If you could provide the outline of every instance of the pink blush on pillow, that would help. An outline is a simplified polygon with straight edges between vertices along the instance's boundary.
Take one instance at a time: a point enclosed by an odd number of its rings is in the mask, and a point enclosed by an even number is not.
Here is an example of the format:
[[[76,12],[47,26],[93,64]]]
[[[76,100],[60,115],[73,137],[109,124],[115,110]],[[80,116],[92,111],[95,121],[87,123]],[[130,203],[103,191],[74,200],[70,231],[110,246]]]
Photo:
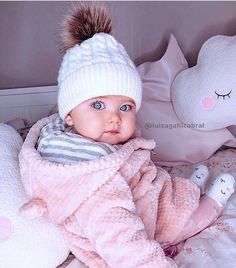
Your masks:
[[[211,96],[205,96],[201,99],[200,104],[204,110],[211,110],[216,104],[216,100]]]
[[[4,217],[0,217],[0,240],[4,240],[8,238],[12,232],[13,231],[13,227],[11,222],[8,218]]]

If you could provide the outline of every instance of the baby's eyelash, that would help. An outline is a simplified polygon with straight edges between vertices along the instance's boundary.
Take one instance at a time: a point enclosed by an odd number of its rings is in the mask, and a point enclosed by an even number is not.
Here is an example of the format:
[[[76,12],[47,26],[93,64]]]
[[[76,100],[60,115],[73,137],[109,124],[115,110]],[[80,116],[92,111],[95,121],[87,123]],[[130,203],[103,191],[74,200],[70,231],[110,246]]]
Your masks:
[[[97,101],[93,101],[90,105],[92,108],[97,110],[101,110],[105,109],[105,105],[104,102],[96,100]]]
[[[122,111],[126,111],[126,112],[132,110],[133,109],[133,105],[129,104],[122,104],[120,107],[121,112]],[[122,107],[126,107],[125,106],[130,108],[128,110],[124,109],[126,110],[123,110]]]
[[[102,102],[102,100],[100,99],[93,99],[93,102]]]
[[[100,102],[104,102],[100,99],[93,98],[95,99],[91,99],[90,104],[91,106],[93,103]]]
[[[231,92],[232,94],[232,90],[230,90],[230,92],[226,94],[220,94],[215,91],[216,96],[217,94],[217,99],[220,97],[222,97],[224,100],[227,95],[229,99],[230,97]]]

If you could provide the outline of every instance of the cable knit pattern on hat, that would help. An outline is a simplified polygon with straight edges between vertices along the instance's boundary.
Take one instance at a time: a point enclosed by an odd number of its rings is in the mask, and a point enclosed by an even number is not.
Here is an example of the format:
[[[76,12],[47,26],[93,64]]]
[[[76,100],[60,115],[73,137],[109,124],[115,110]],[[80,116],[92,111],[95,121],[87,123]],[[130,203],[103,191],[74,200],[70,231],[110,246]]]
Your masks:
[[[93,37],[86,40],[80,44],[68,49],[63,59],[59,73],[58,80],[59,91],[58,100],[58,105],[60,117],[64,119],[67,114],[74,108],[82,102],[94,97],[109,95],[120,95],[129,97],[135,101],[136,105],[136,110],[140,109],[142,94],[141,80],[134,64],[128,55],[124,47],[119,43],[111,35],[104,33],[96,33]]]

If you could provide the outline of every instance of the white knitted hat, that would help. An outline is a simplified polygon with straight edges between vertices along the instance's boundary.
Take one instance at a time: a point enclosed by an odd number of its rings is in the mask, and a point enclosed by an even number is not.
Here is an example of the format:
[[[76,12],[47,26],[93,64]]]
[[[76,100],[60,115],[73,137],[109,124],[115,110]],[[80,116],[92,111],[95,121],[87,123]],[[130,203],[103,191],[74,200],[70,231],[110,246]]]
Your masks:
[[[91,98],[100,96],[111,95],[119,95],[129,97],[135,101],[137,112],[140,108],[142,96],[142,85],[140,77],[133,62],[129,57],[124,47],[116,41],[114,37],[109,34],[103,33],[96,33],[90,38],[84,41],[79,46],[78,44],[68,49],[64,57],[59,71],[58,82],[59,91],[58,98],[58,107],[60,116],[63,120],[71,110],[81,103]]]

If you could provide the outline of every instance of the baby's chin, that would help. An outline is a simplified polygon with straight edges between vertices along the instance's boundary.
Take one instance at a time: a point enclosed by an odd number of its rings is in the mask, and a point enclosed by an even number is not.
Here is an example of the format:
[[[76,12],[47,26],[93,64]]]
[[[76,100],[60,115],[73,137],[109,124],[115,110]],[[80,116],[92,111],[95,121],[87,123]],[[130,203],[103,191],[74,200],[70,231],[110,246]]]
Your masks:
[[[103,135],[105,136],[101,137],[100,142],[108,143],[109,144],[114,145],[123,144],[129,140],[132,136],[133,135],[125,136],[121,136],[118,134],[114,135]]]
[[[120,144],[125,142],[125,140],[117,137],[106,137],[108,138],[103,138],[98,141],[101,142],[107,143],[111,145],[115,145]]]

